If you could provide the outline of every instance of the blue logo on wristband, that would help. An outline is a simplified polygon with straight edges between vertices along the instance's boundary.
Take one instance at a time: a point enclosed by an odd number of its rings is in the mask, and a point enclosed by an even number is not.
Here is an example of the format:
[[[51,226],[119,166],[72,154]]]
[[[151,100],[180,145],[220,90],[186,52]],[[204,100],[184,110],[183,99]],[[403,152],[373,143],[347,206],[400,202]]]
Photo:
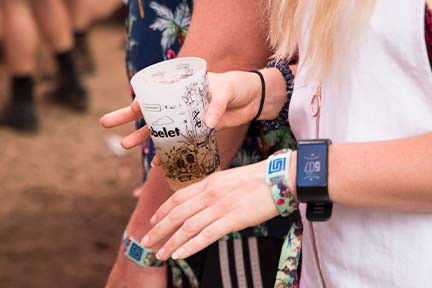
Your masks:
[[[144,251],[143,248],[139,247],[136,243],[132,243],[131,247],[129,251],[129,256],[139,262],[140,261]]]
[[[287,170],[286,169],[286,157],[281,158],[271,159],[269,164],[268,167],[268,173],[269,175],[275,173],[283,171]]]

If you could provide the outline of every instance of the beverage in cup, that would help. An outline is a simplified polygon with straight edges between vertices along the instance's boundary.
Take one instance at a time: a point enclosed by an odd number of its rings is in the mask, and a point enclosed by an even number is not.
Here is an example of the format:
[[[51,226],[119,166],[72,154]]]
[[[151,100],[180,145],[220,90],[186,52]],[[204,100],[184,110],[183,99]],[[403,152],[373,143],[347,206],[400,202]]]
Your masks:
[[[200,180],[218,169],[220,165],[220,161],[217,147],[215,130],[207,127],[202,120],[207,109],[209,101],[209,96],[207,76],[207,65],[204,59],[193,57],[185,57],[161,62],[143,69],[132,77],[131,83],[149,129],[157,154],[160,158],[170,187],[175,191]]]

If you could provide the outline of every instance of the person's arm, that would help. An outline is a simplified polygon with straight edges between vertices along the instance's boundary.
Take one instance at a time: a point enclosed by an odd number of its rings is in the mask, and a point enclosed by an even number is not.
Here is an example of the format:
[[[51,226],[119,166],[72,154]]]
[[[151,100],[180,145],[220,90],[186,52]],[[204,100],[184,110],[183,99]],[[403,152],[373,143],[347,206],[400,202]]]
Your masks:
[[[149,222],[153,212],[173,193],[168,185],[163,172],[161,168],[156,167],[149,172],[147,180],[145,183],[137,205],[128,223],[127,228],[128,234],[133,236],[135,239],[139,239],[150,229]],[[166,287],[167,275],[166,266],[162,267],[150,267],[144,268],[134,263],[123,255],[124,253],[123,246],[118,250],[118,255],[106,285],[107,288],[129,287],[127,288],[142,287],[147,287],[162,288]]]
[[[329,191],[331,199],[336,203],[348,206],[411,212],[426,213],[432,213],[432,133],[427,133],[419,136],[397,140],[364,143],[335,144],[330,146],[329,159]]]
[[[200,182],[178,191],[159,208],[152,220],[154,227],[143,239],[143,243],[146,247],[163,246],[158,252],[157,257],[164,259],[172,255],[176,258],[186,257],[206,247],[227,233],[255,225],[279,215],[268,187],[264,184],[266,160],[256,164],[219,172]],[[432,148],[432,132],[414,137],[380,142],[332,144],[329,150],[329,189],[330,197],[335,204],[360,208],[381,209],[414,213],[432,213]],[[290,186],[292,194],[296,197],[295,185],[296,171],[296,153],[293,152],[290,165]],[[175,234],[167,241],[165,236]]]
[[[264,1],[236,0],[237,1],[225,0],[216,1],[208,0],[195,0],[191,25],[183,47],[179,56],[199,56],[207,59],[209,71],[222,72],[236,69],[247,70],[261,68],[270,54],[265,44],[266,26],[263,21]],[[147,181],[144,185],[142,195],[128,226],[129,232],[134,238],[139,239],[148,231],[148,226],[140,225],[144,222],[148,223],[150,218],[148,215],[154,213],[161,203],[147,202],[148,198],[146,195],[165,195],[166,199],[171,191],[166,185],[156,186],[151,183],[166,182],[164,174],[152,172],[149,175]],[[119,253],[107,285],[109,287],[117,287],[120,283],[125,287],[135,287],[134,283],[149,283],[147,277],[155,270],[159,271],[155,280],[160,282],[161,275],[165,273],[162,269],[144,269],[135,265]],[[243,140],[247,129],[247,124],[237,130],[227,130],[223,132],[218,132],[218,141],[222,167],[227,167]],[[133,112],[129,107],[110,117],[104,117],[101,121],[105,127],[110,127],[136,119],[141,114]],[[123,140],[123,145],[131,147],[148,137],[148,132],[144,129],[136,132],[130,137]]]

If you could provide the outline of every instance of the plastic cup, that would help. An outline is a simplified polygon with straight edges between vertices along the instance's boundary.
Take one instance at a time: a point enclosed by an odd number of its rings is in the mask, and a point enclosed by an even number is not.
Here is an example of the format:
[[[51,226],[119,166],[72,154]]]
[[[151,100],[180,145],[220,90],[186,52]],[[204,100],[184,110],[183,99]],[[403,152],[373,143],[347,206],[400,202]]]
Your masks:
[[[148,67],[140,71],[132,77],[131,84],[138,100],[145,120],[150,130],[152,140],[155,146],[156,152],[161,159],[163,168],[168,179],[169,186],[175,191],[200,180],[220,168],[220,160],[216,140],[215,130],[207,127],[202,120],[208,106],[209,98],[207,75],[207,64],[204,59],[193,57],[185,57],[161,62]]]

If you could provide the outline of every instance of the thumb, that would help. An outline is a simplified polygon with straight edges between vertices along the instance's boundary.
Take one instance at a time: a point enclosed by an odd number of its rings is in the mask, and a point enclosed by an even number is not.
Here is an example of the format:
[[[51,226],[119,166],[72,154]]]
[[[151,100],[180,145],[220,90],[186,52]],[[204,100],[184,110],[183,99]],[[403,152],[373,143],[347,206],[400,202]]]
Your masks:
[[[212,96],[206,113],[204,117],[204,121],[206,125],[210,128],[215,128],[220,121],[227,108],[228,98],[226,97],[222,94],[219,94],[215,95],[210,95]]]

